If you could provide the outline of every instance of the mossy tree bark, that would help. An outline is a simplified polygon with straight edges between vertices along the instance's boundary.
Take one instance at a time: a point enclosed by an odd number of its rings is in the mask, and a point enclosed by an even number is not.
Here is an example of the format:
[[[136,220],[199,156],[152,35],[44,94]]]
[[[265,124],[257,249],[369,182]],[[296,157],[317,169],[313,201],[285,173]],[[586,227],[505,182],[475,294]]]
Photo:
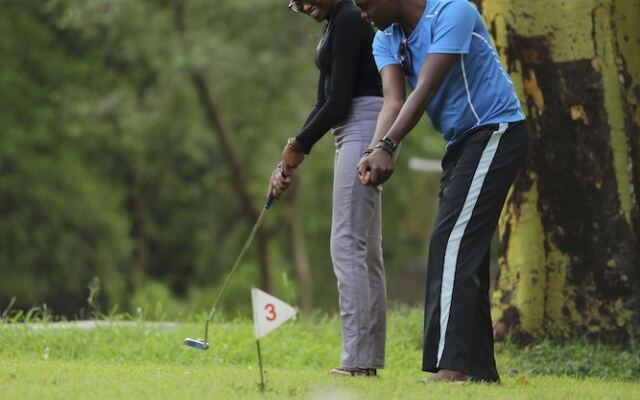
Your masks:
[[[530,147],[526,169],[518,176],[505,205],[499,225],[500,254],[497,289],[493,295],[493,315],[498,335],[510,329],[523,339],[547,336],[558,338],[586,335],[608,341],[626,340],[640,332],[640,296],[637,287],[640,280],[640,216],[638,205],[640,177],[640,2],[633,0],[592,0],[570,1],[544,0],[476,0],[477,5],[491,31],[502,62],[506,66],[527,113],[530,127]]]

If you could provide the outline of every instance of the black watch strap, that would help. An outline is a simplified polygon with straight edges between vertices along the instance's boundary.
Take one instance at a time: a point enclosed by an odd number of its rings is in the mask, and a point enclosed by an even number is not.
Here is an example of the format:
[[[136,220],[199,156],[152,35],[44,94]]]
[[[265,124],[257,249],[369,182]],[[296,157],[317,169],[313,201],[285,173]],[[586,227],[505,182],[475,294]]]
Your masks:
[[[386,146],[387,146],[394,152],[398,146],[398,143],[392,139],[387,136],[384,136],[384,137],[380,139],[380,143],[382,143]]]

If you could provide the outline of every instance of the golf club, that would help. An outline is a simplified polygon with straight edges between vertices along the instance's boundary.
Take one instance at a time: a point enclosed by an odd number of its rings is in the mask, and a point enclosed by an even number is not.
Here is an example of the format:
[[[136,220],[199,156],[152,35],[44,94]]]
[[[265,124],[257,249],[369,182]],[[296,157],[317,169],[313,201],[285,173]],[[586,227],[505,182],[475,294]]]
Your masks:
[[[210,347],[207,341],[208,337],[208,329],[209,323],[223,294],[227,287],[235,271],[239,265],[241,260],[252,242],[259,228],[261,227],[263,218],[265,211],[269,209],[274,200],[273,196],[269,195],[262,209],[252,230],[225,281],[213,305],[208,314],[205,324],[205,328],[204,339],[197,338],[199,339],[186,338],[184,341],[184,345],[201,350],[206,350]]]

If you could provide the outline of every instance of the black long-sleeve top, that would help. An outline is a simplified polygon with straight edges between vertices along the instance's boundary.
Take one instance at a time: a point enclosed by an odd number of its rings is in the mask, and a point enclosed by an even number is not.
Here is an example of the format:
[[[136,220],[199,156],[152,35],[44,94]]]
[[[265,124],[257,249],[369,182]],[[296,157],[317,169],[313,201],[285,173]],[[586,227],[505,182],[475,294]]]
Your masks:
[[[344,119],[348,114],[352,98],[364,96],[382,96],[381,80],[373,57],[371,45],[375,34],[371,25],[361,18],[359,8],[350,0],[342,0],[336,6],[329,21],[325,27],[324,34],[317,48],[315,62],[320,71],[316,104],[296,138],[303,146],[305,153],[309,153],[312,147],[326,132]]]

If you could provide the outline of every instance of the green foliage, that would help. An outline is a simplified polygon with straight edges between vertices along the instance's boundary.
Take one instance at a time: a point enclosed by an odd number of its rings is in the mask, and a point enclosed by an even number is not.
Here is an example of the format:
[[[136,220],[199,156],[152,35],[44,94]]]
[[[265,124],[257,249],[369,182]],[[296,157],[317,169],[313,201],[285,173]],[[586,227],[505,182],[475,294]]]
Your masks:
[[[0,302],[14,296],[20,305],[40,304],[45,298],[55,309],[72,309],[83,303],[84,287],[93,275],[102,275],[107,282],[106,289],[113,299],[122,297],[124,283],[120,275],[129,253],[128,222],[120,209],[123,193],[118,187],[110,187],[104,184],[105,177],[83,159],[84,145],[75,133],[66,129],[68,124],[73,124],[74,117],[67,115],[66,84],[71,81],[81,84],[89,80],[85,60],[70,57],[70,48],[58,44],[58,33],[44,22],[41,1],[2,2],[0,56],[3,61],[0,65],[0,124],[3,130],[0,140],[0,244]]]
[[[237,255],[250,229],[231,187],[233,180],[190,78],[190,70],[204,73],[224,124],[248,174],[249,191],[260,205],[268,177],[287,138],[296,133],[314,103],[317,74],[312,57],[322,27],[303,15],[290,14],[283,0],[187,0],[181,12],[177,2],[151,0],[25,0],[0,2],[0,174],[0,306],[16,297],[15,307],[25,309],[46,302],[57,314],[78,315],[85,302],[88,282],[99,276],[102,288],[99,305],[104,313],[118,304],[132,314],[144,299],[164,302],[167,315],[206,309]],[[409,156],[439,156],[444,145],[423,122],[409,138],[400,158],[398,171],[385,190],[384,222],[386,262],[391,280],[424,263],[427,231],[433,215],[433,201],[438,186],[433,179],[406,169]],[[304,164],[302,212],[314,280],[315,304],[330,310],[338,301],[328,248],[330,224],[332,171],[334,151],[331,135],[327,134]],[[278,293],[293,301],[296,297],[296,283],[291,264],[288,239],[282,222],[287,214],[286,199],[275,204],[267,218]],[[259,285],[254,249],[236,277],[239,285],[225,296],[225,308],[242,310],[244,288]]]

